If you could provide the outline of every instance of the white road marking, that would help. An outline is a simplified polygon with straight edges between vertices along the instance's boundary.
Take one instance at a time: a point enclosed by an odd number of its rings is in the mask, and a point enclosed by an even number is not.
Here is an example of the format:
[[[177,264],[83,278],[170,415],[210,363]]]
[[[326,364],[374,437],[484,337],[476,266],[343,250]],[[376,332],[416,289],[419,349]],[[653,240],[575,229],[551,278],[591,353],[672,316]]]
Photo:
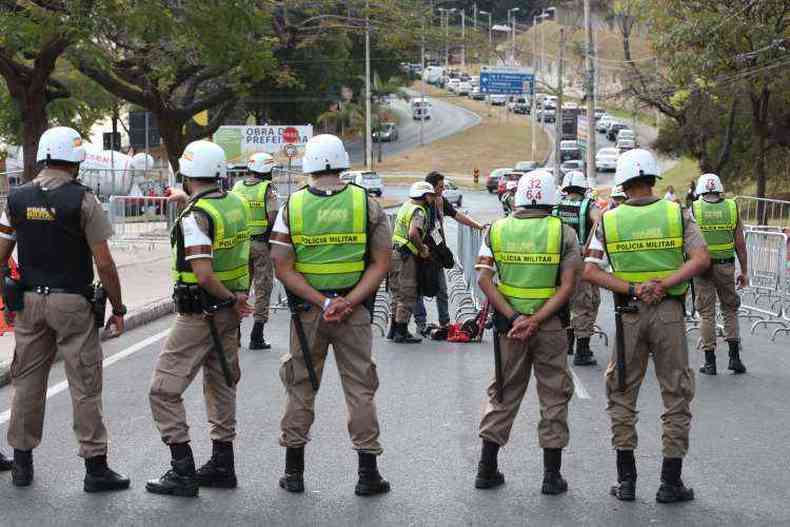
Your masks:
[[[569,369],[571,373],[575,387],[574,394],[581,399],[590,399],[591,397],[589,393],[586,389],[581,381],[573,369],[569,365]]]
[[[103,367],[105,368],[161,340],[169,334],[169,329],[153,335],[103,360]],[[64,391],[68,388],[68,381],[62,381],[48,388],[46,395],[47,400],[56,395]],[[0,425],[5,424],[10,418],[10,409],[0,413]]]

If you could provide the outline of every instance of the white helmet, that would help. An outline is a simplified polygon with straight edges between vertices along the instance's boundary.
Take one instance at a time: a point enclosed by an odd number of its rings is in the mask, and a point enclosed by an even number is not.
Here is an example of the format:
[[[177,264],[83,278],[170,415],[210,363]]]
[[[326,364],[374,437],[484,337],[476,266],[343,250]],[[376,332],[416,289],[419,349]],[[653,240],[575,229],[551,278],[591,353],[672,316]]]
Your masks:
[[[702,195],[708,193],[720,193],[724,192],[724,189],[720,179],[716,174],[708,173],[698,177],[695,193],[698,195]]]
[[[409,191],[409,197],[417,199],[423,198],[425,194],[436,194],[434,187],[430,183],[423,181],[419,181],[412,184]]]
[[[612,188],[610,194],[610,198],[627,198],[627,196],[623,190],[621,185],[617,185],[613,187]]]
[[[41,135],[38,146],[36,162],[59,161],[73,163],[80,163],[85,160],[86,154],[80,134],[74,129],[67,127],[54,127],[47,130]]]
[[[145,170],[146,168],[150,169],[154,167],[155,159],[151,155],[144,153],[138,153],[132,157],[129,165],[132,170]]]
[[[260,152],[252,155],[248,160],[247,167],[248,171],[259,174],[270,174],[274,166],[274,159],[272,155],[264,152]]]
[[[510,180],[506,182],[506,190],[509,191],[517,189],[518,185],[518,181],[516,180]]]
[[[633,149],[624,153],[618,158],[616,171],[614,181],[614,185],[621,185],[630,180],[645,176],[654,176],[660,179],[660,171],[656,160],[652,153],[643,149]]]
[[[515,207],[543,206],[552,206],[556,204],[558,200],[558,194],[553,173],[543,170],[535,170],[527,173],[519,180],[515,198]]]
[[[573,170],[566,173],[562,183],[562,189],[567,191],[568,187],[577,187],[585,190],[588,189],[588,184],[587,179],[583,172],[577,170]]]
[[[179,161],[179,171],[183,176],[194,179],[211,179],[224,178],[226,175],[226,159],[224,150],[218,144],[204,140],[198,140],[189,144],[184,151]]]
[[[336,136],[329,134],[319,134],[310,139],[306,144],[302,164],[303,173],[308,174],[329,170],[338,170],[347,169],[351,166],[349,156],[341,140]]]

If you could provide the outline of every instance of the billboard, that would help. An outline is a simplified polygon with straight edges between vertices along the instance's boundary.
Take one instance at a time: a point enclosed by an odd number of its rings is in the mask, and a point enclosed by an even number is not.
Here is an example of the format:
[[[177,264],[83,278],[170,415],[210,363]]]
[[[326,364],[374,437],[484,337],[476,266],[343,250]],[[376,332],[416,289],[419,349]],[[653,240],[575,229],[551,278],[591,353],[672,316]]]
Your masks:
[[[586,114],[580,113],[577,118],[577,142],[582,150],[586,150],[587,144],[588,126],[588,122]]]
[[[283,150],[286,145],[294,145],[298,148],[300,156],[306,142],[313,136],[313,125],[301,125],[297,126],[285,125],[261,126],[242,126],[221,126],[213,136],[213,140],[224,149],[229,166],[245,165],[250,155],[260,152],[265,152],[273,155],[277,158],[284,155]]]

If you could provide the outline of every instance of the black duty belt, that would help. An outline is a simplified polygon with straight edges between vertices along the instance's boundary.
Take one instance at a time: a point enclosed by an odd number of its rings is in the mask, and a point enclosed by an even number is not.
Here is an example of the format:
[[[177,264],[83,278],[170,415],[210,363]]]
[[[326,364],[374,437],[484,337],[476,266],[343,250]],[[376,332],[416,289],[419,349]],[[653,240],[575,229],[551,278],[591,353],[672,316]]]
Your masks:
[[[730,264],[734,263],[735,259],[734,257],[730,257],[732,258],[728,258],[720,259],[712,258],[711,261],[713,264]]]
[[[41,295],[58,294],[75,294],[85,296],[89,294],[90,287],[87,287],[82,289],[68,288],[57,288],[46,286],[26,286],[25,291],[34,292]]]

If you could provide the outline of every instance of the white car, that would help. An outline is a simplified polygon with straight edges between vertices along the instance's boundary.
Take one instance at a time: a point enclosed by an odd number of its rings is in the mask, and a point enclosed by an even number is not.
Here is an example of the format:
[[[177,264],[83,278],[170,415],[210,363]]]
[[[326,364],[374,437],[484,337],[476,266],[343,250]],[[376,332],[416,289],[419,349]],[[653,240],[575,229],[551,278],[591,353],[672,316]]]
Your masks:
[[[616,146],[621,153],[632,149],[636,148],[635,140],[631,139],[618,139],[616,145]]]
[[[494,106],[503,106],[507,103],[508,97],[504,95],[493,94],[488,96],[490,104]]]
[[[613,121],[613,117],[606,113],[600,117],[595,126],[596,131],[600,133],[605,133],[609,125]]]
[[[636,142],[636,135],[634,131],[630,129],[623,129],[618,132],[617,137],[617,141],[624,140],[632,140]]]
[[[457,93],[458,89],[459,88],[461,83],[460,79],[456,78],[452,78],[447,81],[446,87],[449,91],[453,93]]]
[[[383,185],[382,178],[375,171],[346,171],[341,174],[341,181],[350,182],[367,189],[369,194],[381,197],[383,193]]]
[[[461,82],[460,82],[456,91],[457,95],[462,96],[468,95],[472,90],[471,82],[463,81]]]
[[[615,171],[617,166],[617,161],[619,157],[619,150],[616,148],[606,147],[608,148],[602,148],[597,152],[595,160],[596,171]]]
[[[544,100],[543,105],[544,108],[549,109],[554,109],[556,110],[558,102],[558,97],[556,96],[551,95],[547,95]]]
[[[444,183],[445,188],[443,194],[444,199],[458,207],[462,207],[463,196],[461,190],[457,186],[451,179],[445,178]]]

